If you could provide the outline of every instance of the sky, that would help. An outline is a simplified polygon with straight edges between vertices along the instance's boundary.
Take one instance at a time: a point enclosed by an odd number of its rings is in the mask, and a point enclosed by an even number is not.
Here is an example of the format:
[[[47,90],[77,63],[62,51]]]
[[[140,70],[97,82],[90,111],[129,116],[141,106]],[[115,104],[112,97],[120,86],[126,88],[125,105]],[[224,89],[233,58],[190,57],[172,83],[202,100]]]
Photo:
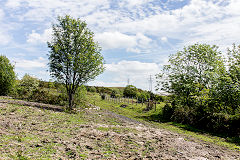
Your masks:
[[[74,18],[79,18],[87,23],[89,29],[94,32],[94,40],[99,43],[102,48],[101,52],[105,60],[105,72],[92,81],[87,84],[89,85],[112,87],[116,86],[124,88],[128,83],[142,89],[149,90],[150,75],[153,81],[152,85],[153,91],[156,83],[155,75],[160,72],[163,65],[167,64],[169,55],[181,50],[186,46],[196,43],[203,43],[219,45],[219,51],[226,52],[227,47],[231,47],[233,43],[240,44],[240,0],[117,0],[17,0],[0,0],[0,54],[6,55],[15,66],[15,70],[20,80],[26,73],[44,80],[54,79],[49,76],[48,69],[48,57],[49,49],[47,46],[47,41],[51,41],[52,36],[52,24],[57,23],[57,16],[69,15]]]

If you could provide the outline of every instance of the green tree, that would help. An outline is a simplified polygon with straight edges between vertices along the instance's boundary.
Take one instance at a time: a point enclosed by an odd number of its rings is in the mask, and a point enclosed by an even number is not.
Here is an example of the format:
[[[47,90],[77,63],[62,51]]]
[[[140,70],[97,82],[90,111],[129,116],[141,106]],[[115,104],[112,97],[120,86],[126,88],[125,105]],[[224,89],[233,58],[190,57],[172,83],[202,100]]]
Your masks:
[[[124,89],[123,94],[125,97],[136,97],[138,90],[135,86],[131,85],[127,85]]]
[[[181,104],[189,107],[193,106],[192,101],[203,90],[213,88],[217,83],[219,78],[226,73],[224,62],[221,55],[221,52],[218,51],[218,47],[214,45],[212,46],[205,44],[195,44],[188,47],[185,47],[183,51],[180,51],[175,54],[170,56],[169,62],[170,64],[164,66],[162,73],[157,75],[158,82],[157,83],[158,89],[166,91],[175,95],[176,99],[181,102]]]
[[[228,48],[228,52],[227,53],[228,57],[228,61],[227,62],[228,67],[227,73],[222,76],[218,82],[218,84],[215,89],[214,96],[215,101],[219,104],[221,110],[223,110],[231,114],[235,114],[236,109],[237,111],[240,105],[240,87],[239,89],[240,83],[240,45],[238,46],[237,47],[234,43],[232,47],[233,48]]]
[[[67,15],[63,17],[58,17],[58,23],[52,26],[53,30],[53,34],[52,41],[47,43],[49,48],[50,48],[49,61],[50,72],[52,77],[56,78],[59,82],[64,83],[67,91],[68,97],[68,101],[69,105],[68,109],[71,110],[74,104],[74,96],[79,86],[83,85],[93,79],[104,71],[104,61],[103,57],[100,53],[101,49],[97,43],[93,39],[94,34],[87,28],[87,24],[79,19],[75,19],[71,17]]]
[[[11,90],[14,84],[16,77],[14,70],[14,66],[10,63],[8,58],[6,56],[2,55],[0,57],[0,95],[5,95],[9,94],[9,93]]]
[[[239,83],[240,79],[240,45],[236,46],[237,45],[233,44],[232,49],[228,48],[228,58],[229,72],[231,77],[233,81]]]

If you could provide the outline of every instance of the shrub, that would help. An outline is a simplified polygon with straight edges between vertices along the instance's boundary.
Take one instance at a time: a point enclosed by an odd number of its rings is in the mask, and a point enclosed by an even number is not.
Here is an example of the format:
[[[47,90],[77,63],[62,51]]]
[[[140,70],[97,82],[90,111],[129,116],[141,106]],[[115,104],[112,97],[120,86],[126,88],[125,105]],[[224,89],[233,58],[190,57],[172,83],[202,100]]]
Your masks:
[[[39,84],[39,80],[36,78],[29,76],[31,75],[25,74],[21,81],[19,83],[16,89],[17,94],[17,98],[29,99],[31,96],[33,92],[34,91],[38,88]]]
[[[165,120],[170,121],[172,116],[173,116],[174,112],[176,107],[171,105],[172,104],[166,103],[162,109],[162,113],[164,121]]]
[[[50,92],[44,88],[36,88],[38,89],[34,90],[29,98],[29,100],[45,103],[49,104],[58,105],[67,105],[67,98],[66,94]]]
[[[17,91],[19,98],[29,99],[33,92],[34,91],[38,88],[39,84],[39,80],[38,79],[31,76],[27,74],[25,74],[17,87]]]
[[[116,88],[112,89],[111,95],[109,95],[113,98],[115,98],[120,97],[120,93],[119,89],[114,89]]]
[[[132,85],[129,85],[125,87],[123,93],[124,97],[136,97],[138,91],[136,87]]]
[[[149,93],[147,92],[143,92],[145,91],[141,92],[142,93],[138,92],[137,95],[139,102],[146,102],[150,97]]]
[[[15,81],[16,75],[15,77],[14,67],[9,61],[9,59],[5,56],[1,55],[0,58],[0,95],[8,95],[12,89],[13,86]]]
[[[83,106],[87,105],[86,104],[87,98],[86,100],[87,91],[86,87],[82,85],[82,86],[79,87],[76,92],[75,99],[76,105]],[[96,89],[95,86],[94,88]]]
[[[94,86],[90,86],[89,88],[88,86],[88,91],[91,92],[96,92],[97,91],[95,87]]]

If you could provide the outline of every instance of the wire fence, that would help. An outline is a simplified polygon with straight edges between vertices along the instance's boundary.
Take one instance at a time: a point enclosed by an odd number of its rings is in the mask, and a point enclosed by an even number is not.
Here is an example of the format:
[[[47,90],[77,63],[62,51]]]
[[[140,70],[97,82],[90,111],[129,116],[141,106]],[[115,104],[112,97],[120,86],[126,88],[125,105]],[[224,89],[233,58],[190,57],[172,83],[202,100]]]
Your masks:
[[[105,96],[105,100],[110,102],[114,102],[113,103],[121,105],[121,104],[130,105],[134,105],[140,107],[144,107],[147,109],[145,110],[150,110],[154,108],[156,112],[156,110],[157,102],[153,100],[147,99],[149,100],[145,100],[141,98],[125,97],[117,97]]]

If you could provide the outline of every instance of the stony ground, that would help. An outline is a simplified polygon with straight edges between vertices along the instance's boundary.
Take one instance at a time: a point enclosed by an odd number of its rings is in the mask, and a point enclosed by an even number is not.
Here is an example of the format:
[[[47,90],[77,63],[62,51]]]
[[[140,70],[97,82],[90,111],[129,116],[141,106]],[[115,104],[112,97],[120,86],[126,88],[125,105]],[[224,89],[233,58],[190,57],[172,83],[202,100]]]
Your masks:
[[[215,159],[240,159],[240,152],[231,150],[196,140],[192,139],[187,139],[183,136],[166,130],[156,128],[151,125],[143,124],[137,121],[116,114],[92,105],[87,109],[79,110],[77,114],[69,114],[62,111],[60,107],[22,101],[0,100],[0,159],[88,159],[178,159],[190,159],[194,160]]]

